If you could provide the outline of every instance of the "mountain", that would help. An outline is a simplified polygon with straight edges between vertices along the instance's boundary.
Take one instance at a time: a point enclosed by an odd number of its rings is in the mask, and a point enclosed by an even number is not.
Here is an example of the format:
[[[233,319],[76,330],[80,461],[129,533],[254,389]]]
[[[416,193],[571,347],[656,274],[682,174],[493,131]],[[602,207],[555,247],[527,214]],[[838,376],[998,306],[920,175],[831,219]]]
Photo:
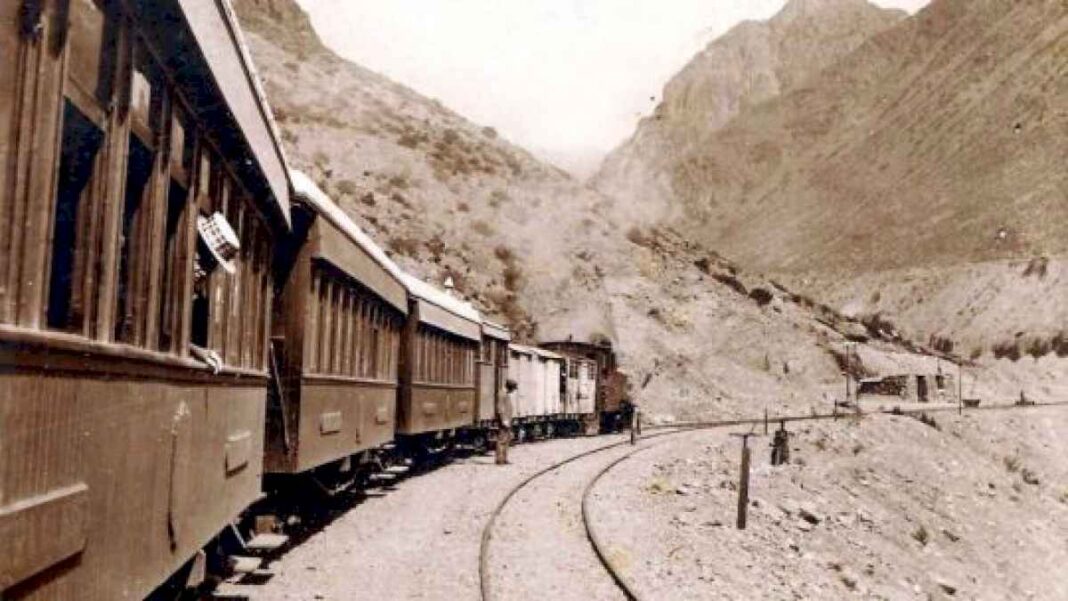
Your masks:
[[[929,336],[948,337],[984,354],[1021,336],[1049,340],[1061,333],[1068,318],[1068,304],[1054,301],[1068,293],[1068,286],[1056,278],[1020,277],[1028,262],[1057,261],[1068,249],[1068,169],[1068,4],[1060,0],[934,0],[927,8],[880,31],[852,50],[802,77],[777,95],[743,104],[728,118],[721,110],[685,102],[689,82],[703,81],[696,71],[719,81],[729,81],[700,56],[668,86],[660,114],[673,115],[680,106],[697,106],[682,122],[707,126],[667,126],[678,119],[646,119],[631,141],[610,157],[595,181],[600,190],[636,189],[645,195],[628,203],[656,206],[655,216],[748,268],[773,274],[811,296],[847,311],[883,312],[926,343]],[[924,282],[922,291],[910,299],[904,277]],[[657,182],[641,188],[635,180]]]
[[[1062,167],[1068,152],[1068,5],[1061,0],[936,0],[924,10],[867,40],[861,46],[787,92],[740,111],[726,126],[692,131],[692,142],[679,148],[656,173],[671,186],[666,201],[673,215],[684,215],[692,234],[745,265],[766,270],[793,270],[832,266],[864,270],[1032,256],[1068,250],[1063,232],[1068,223],[1068,173]],[[679,101],[671,96],[663,104],[671,107]]]
[[[865,373],[890,373],[939,359],[891,337],[871,335],[860,323],[740,268],[666,226],[633,226],[615,212],[616,201],[504,140],[496,131],[468,121],[436,101],[334,54],[319,41],[305,13],[291,0],[239,0],[234,4],[292,164],[305,171],[405,268],[438,285],[451,276],[459,292],[489,316],[509,324],[524,342],[571,336],[581,340],[612,340],[634,386],[634,395],[651,415],[703,418],[781,408],[791,410],[825,409],[831,395],[840,395],[846,342],[859,339]],[[1005,379],[989,378],[983,385],[1000,386]]]
[[[683,180],[688,158],[700,152],[703,139],[722,128],[740,113],[798,87],[808,78],[862,45],[873,35],[901,21],[907,15],[901,11],[881,9],[863,0],[792,0],[775,16],[766,22],[746,21],[711,42],[667,83],[655,113],[641,122],[633,136],[608,156],[593,180],[595,187],[620,200],[620,206],[630,215],[642,221],[657,220],[673,213],[674,185]]]

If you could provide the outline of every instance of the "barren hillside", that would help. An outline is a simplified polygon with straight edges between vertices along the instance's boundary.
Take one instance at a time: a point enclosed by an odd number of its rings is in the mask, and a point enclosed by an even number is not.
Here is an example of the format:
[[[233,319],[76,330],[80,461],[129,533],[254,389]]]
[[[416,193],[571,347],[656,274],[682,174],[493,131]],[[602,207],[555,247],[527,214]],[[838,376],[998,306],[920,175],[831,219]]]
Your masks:
[[[745,21],[711,43],[665,85],[661,101],[654,114],[641,122],[632,138],[610,154],[592,181],[597,188],[620,200],[621,208],[641,222],[672,214],[675,183],[684,177],[685,162],[690,155],[701,152],[699,146],[705,138],[747,110],[798,87],[810,77],[906,16],[904,12],[880,9],[864,0],[792,0],[773,18],[765,22]],[[680,195],[679,201],[689,201],[689,196]]]
[[[935,0],[926,9],[879,32],[852,49],[801,75],[779,93],[754,94],[757,102],[741,103],[714,91],[735,84],[734,68],[753,67],[723,51],[728,42],[762,26],[747,24],[715,43],[669,84],[658,117],[644,122],[632,140],[609,158],[595,182],[603,190],[634,189],[642,195],[627,201],[657,207],[652,213],[680,226],[685,233],[751,269],[774,273],[811,295],[850,313],[882,312],[926,343],[932,334],[947,337],[969,352],[1017,337],[1050,339],[1058,334],[1068,316],[1068,303],[1057,302],[1068,290],[1059,278],[1014,277],[1033,261],[1056,261],[1068,248],[1068,176],[1063,164],[1068,148],[1068,4],[1060,0]],[[842,15],[859,2],[827,3],[825,9]],[[708,63],[710,50],[719,49],[717,66]],[[701,89],[704,102],[694,102],[692,89]],[[1004,268],[1005,261],[1021,261],[1020,267]]]
[[[460,292],[492,316],[509,323],[525,341],[574,335],[577,339],[606,338],[615,342],[638,395],[650,411],[681,416],[703,416],[750,412],[770,401],[783,406],[817,406],[841,390],[841,359],[847,335],[856,338],[864,327],[785,289],[747,273],[666,227],[625,227],[613,220],[611,200],[504,140],[492,130],[473,124],[432,100],[330,53],[317,39],[304,13],[290,0],[240,0],[237,5],[254,58],[275,111],[291,163],[307,171],[405,267],[440,285],[451,274]],[[898,342],[872,340],[871,352],[892,357],[907,352]]]

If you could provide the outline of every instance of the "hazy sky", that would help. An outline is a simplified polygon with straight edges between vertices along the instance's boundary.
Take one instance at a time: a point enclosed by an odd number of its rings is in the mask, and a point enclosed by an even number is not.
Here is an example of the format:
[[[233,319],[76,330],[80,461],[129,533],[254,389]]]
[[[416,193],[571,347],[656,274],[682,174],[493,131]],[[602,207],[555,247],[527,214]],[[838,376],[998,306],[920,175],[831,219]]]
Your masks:
[[[638,119],[653,110],[665,82],[707,43],[743,19],[767,19],[781,8],[786,0],[300,0],[326,44],[344,56],[438,100],[477,123],[494,127],[505,137],[580,175],[587,175],[607,152],[631,134]],[[928,0],[875,0],[875,4],[903,8],[912,12],[926,4]]]

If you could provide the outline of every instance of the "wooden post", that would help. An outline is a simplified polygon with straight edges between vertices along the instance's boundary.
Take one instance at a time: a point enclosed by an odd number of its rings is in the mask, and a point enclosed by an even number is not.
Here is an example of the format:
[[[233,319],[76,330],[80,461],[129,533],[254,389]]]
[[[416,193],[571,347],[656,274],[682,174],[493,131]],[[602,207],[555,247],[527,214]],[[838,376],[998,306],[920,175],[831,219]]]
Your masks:
[[[744,530],[747,525],[747,513],[749,494],[748,496],[750,464],[750,450],[747,444],[748,439],[748,435],[742,437],[742,445],[741,464],[739,484],[738,509],[737,516],[737,529]]]

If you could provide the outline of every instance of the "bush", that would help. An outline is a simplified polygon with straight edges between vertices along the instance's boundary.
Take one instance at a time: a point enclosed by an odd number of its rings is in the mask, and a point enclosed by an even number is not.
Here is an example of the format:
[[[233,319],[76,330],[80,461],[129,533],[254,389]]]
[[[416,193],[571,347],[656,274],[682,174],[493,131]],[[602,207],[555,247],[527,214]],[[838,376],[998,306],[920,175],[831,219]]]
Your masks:
[[[720,273],[711,276],[717,281],[733,290],[739,294],[744,296],[748,296],[748,291],[742,282],[733,275]]]
[[[948,354],[952,353],[954,349],[954,342],[947,337],[935,334],[932,334],[929,338],[929,346],[933,349],[940,352]]]
[[[1051,347],[1054,353],[1059,357],[1063,358],[1068,357],[1068,335],[1064,332],[1060,332],[1051,339]]]
[[[923,546],[927,545],[929,541],[929,534],[924,526],[920,525],[917,529],[912,532],[911,537]]]
[[[1014,340],[996,343],[991,349],[994,357],[997,359],[1007,358],[1015,362],[1021,358],[1022,354],[1019,340],[1014,338]]]
[[[893,323],[889,320],[883,317],[879,312],[861,317],[861,322],[868,330],[871,335],[876,338],[895,338],[897,335],[897,331]]]
[[[419,246],[419,241],[413,238],[396,236],[388,240],[387,245],[390,250],[397,254],[413,258],[418,257]]]
[[[1043,340],[1039,338],[1035,338],[1027,347],[1027,353],[1035,359],[1038,359],[1049,354],[1052,350],[1052,345],[1050,341]]]
[[[494,249],[494,253],[497,259],[503,262],[508,263],[514,260],[514,254],[511,249],[503,245],[499,245]]]
[[[706,257],[703,257],[694,261],[693,265],[706,274],[710,274],[711,266],[710,260]]]
[[[757,287],[749,291],[749,297],[755,301],[759,306],[764,307],[771,303],[774,297],[770,292],[765,289]]]
[[[356,182],[349,179],[343,179],[337,183],[337,190],[340,195],[355,195],[358,189]]]
[[[648,235],[638,226],[632,226],[626,233],[627,240],[636,245],[644,247],[650,247],[652,244],[652,238]]]
[[[1023,277],[1034,276],[1042,280],[1047,274],[1049,261],[1048,257],[1038,257],[1031,260],[1023,273]]]

